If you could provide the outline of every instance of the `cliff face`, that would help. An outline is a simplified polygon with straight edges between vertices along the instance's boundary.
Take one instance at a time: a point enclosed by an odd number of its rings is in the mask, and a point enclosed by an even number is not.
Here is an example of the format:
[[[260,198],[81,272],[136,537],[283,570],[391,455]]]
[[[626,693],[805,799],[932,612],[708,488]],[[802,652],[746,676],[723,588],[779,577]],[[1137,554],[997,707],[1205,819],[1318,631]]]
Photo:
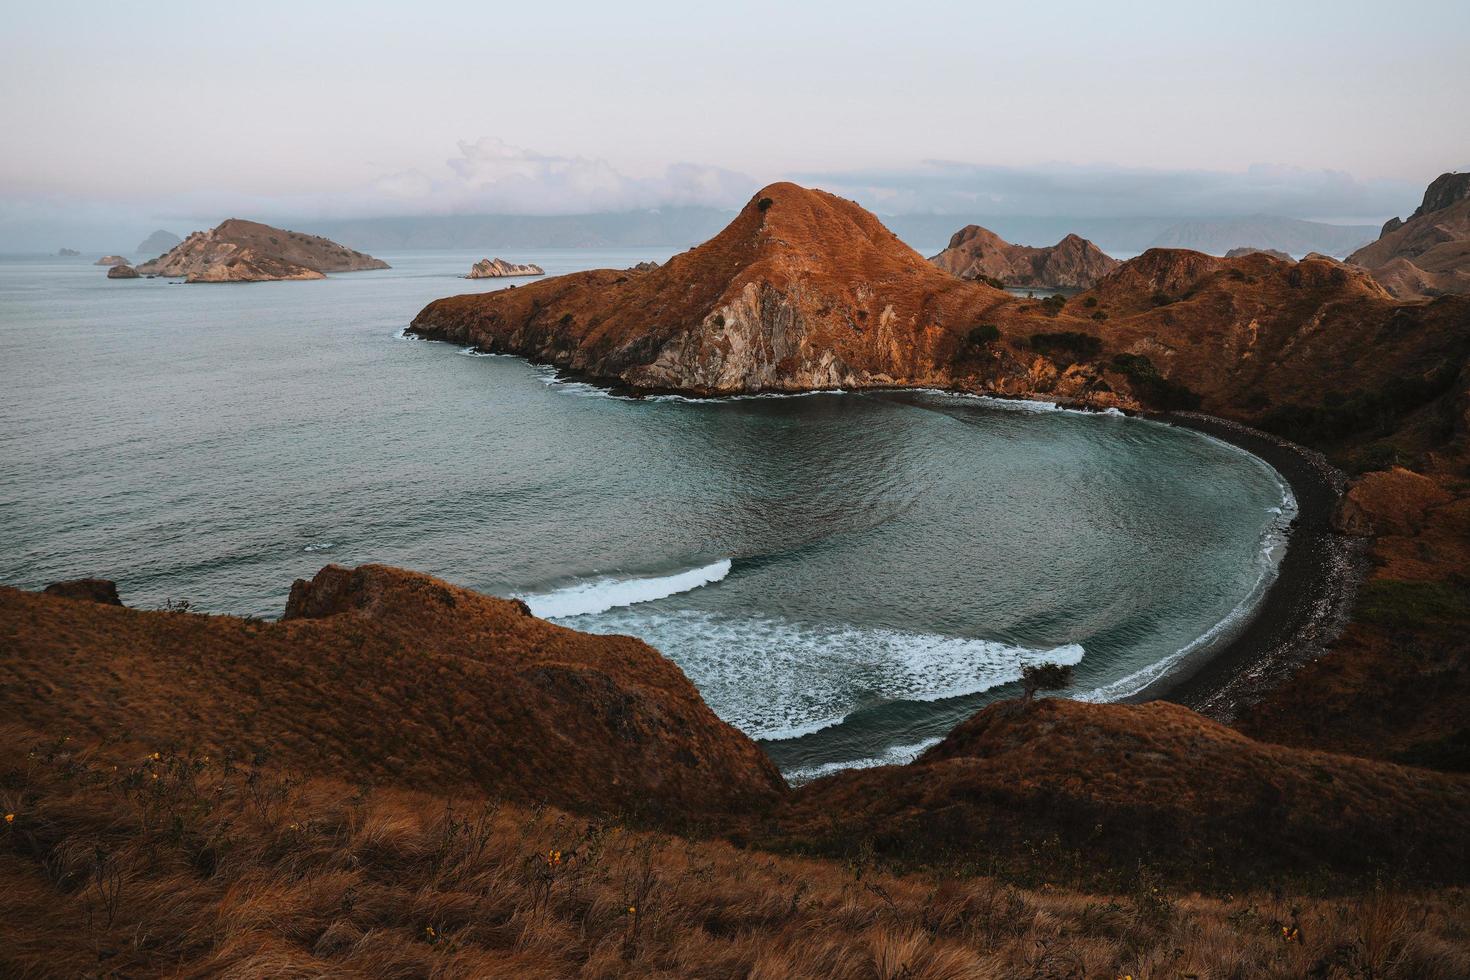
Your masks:
[[[409,327],[412,333],[524,356],[607,379],[649,389],[669,388],[705,394],[946,382],[961,337],[1007,295],[982,284],[962,282],[931,266],[857,205],[829,194],[782,183],[763,189],[717,237],[646,272],[603,270],[558,277],[511,291],[443,299],[427,306]]]
[[[207,283],[320,279],[329,273],[389,268],[386,263],[326,239],[238,219],[229,219],[208,232],[196,232],[166,253],[138,267],[142,274],[184,278],[191,283]]]
[[[929,260],[939,268],[965,279],[991,278],[999,280],[1007,286],[1072,289],[1086,289],[1119,265],[1118,261],[1106,255],[1092,243],[1071,233],[1054,246],[1039,248],[1011,244],[985,228],[971,224],[955,234],[944,251]]]
[[[141,611],[0,587],[0,684],[7,712],[35,728],[108,738],[125,737],[247,759],[262,751],[300,773],[453,792],[454,786],[579,809],[644,814],[677,823],[690,815],[772,802],[786,791],[774,767],[748,738],[716,718],[678,667],[634,638],[580,634],[534,618],[518,603],[485,596],[424,576],[379,566],[329,567],[293,588],[286,618],[276,623],[182,613]]]
[[[1451,293],[1470,294],[1470,173],[1445,173],[1430,184],[1418,209],[1404,222],[1396,218],[1387,223],[1379,239],[1353,253],[1346,261],[1366,268],[1396,296],[1411,298]]]
[[[510,263],[498,257],[494,259],[483,259],[475,263],[466,278],[472,279],[504,277],[533,276],[539,276],[544,275],[544,270],[536,264],[520,264]]]

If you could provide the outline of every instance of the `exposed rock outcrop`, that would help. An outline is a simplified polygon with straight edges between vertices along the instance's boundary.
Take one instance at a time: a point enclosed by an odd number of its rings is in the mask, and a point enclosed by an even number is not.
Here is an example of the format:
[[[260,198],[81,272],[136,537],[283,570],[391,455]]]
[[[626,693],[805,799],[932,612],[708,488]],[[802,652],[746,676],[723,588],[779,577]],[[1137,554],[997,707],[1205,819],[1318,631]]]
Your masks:
[[[465,278],[472,279],[506,277],[539,276],[544,275],[544,271],[540,266],[533,264],[520,264],[510,263],[498,257],[494,259],[483,259],[475,263]]]
[[[0,683],[7,712],[42,730],[170,744],[247,759],[265,751],[297,772],[455,793],[456,787],[604,813],[626,812],[675,823],[693,816],[773,803],[787,792],[777,770],[751,740],[716,717],[678,667],[633,637],[584,635],[529,616],[521,604],[477,594],[424,575],[378,566],[328,567],[294,587],[287,617],[278,623],[178,612],[129,610],[0,587]]]
[[[170,232],[163,230],[155,230],[135,248],[134,253],[138,255],[158,256],[174,248],[183,241],[180,237]]]
[[[44,590],[44,594],[116,606],[122,605],[115,583],[109,580],[92,578],[56,582],[46,586]]]
[[[168,252],[138,267],[142,274],[184,278],[188,283],[209,283],[320,279],[331,273],[389,268],[386,263],[327,239],[239,219],[229,219],[208,232],[195,232]]]
[[[122,256],[116,255],[104,255],[93,264],[100,266],[118,266],[127,264],[127,259]]]
[[[140,277],[140,273],[136,269],[125,263],[112,266],[107,273],[108,279],[135,279]]]
[[[945,250],[929,260],[938,267],[962,278],[996,280],[1007,286],[1067,289],[1086,289],[1120,263],[1104,253],[1092,243],[1074,234],[1069,234],[1054,246],[1040,248],[1010,244],[988,229],[970,224],[954,234]]]
[[[1237,247],[1227,251],[1225,258],[1238,258],[1252,254],[1264,254],[1280,260],[1289,262],[1294,260],[1288,253],[1275,249],[1251,247]]]
[[[1470,294],[1470,173],[1446,173],[1437,178],[1428,186],[1421,204],[1405,222],[1395,217],[1385,224],[1381,238],[1351,254],[1346,261],[1367,268],[1394,295],[1407,299],[1453,293]]]

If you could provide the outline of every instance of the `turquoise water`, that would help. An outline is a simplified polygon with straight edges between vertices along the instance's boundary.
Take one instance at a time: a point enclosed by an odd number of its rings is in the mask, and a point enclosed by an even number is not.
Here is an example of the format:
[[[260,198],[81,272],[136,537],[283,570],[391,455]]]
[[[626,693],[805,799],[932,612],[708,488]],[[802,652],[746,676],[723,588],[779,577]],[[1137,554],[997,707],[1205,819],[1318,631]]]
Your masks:
[[[616,399],[513,358],[468,356],[451,346],[398,337],[429,299],[510,284],[458,279],[478,253],[383,255],[395,268],[306,282],[187,287],[162,280],[106,281],[104,269],[62,260],[0,262],[0,412],[0,581],[30,588],[82,574],[114,578],[129,605],[155,607],[185,598],[202,611],[278,616],[292,581],[328,563],[384,562],[425,571],[478,590],[524,596],[538,612],[580,629],[637,634],[678,662],[721,716],[760,739],[787,772],[802,778],[834,767],[905,758],[993,697],[1013,695],[1021,663],[1048,659],[1076,664],[1078,696],[1116,697],[1135,689],[1173,655],[1247,609],[1270,576],[1281,525],[1293,508],[1277,475],[1251,456],[1186,430],[1118,417],[1044,411],[930,392],[839,394],[700,402]],[[559,272],[667,258],[659,253],[566,250],[505,255]]]

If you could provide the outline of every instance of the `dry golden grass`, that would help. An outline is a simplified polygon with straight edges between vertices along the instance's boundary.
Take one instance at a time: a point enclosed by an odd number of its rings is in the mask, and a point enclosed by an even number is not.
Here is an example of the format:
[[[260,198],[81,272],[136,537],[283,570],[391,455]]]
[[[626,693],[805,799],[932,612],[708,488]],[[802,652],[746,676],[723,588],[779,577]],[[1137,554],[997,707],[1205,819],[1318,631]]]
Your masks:
[[[715,842],[639,832],[551,809],[384,789],[369,790],[326,779],[297,782],[285,773],[116,745],[90,749],[13,726],[0,732],[0,813],[15,815],[0,827],[0,976],[163,975],[187,976],[562,977],[568,976],[985,978],[996,977],[1462,977],[1470,975],[1467,893],[1460,889],[1309,899],[1256,893],[1224,899],[1165,893],[1142,874],[1128,894],[1089,895],[1058,888],[1020,889],[986,878],[891,874],[868,859],[840,862],[777,857]]]

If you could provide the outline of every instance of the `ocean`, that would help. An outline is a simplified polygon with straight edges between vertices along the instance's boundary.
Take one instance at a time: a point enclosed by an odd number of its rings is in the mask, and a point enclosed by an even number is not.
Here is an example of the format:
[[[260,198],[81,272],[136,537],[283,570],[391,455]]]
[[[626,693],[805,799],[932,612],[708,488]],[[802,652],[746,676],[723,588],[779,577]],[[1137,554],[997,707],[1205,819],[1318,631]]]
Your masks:
[[[87,575],[116,579],[125,603],[146,609],[184,602],[197,611],[279,617],[292,581],[330,562],[398,564],[493,594],[523,596],[535,612],[577,629],[638,635],[678,663],[721,717],[759,740],[790,778],[910,758],[989,700],[1014,695],[1023,663],[1053,661],[1075,665],[1074,697],[1119,698],[1140,689],[1188,650],[1244,618],[1271,580],[1294,502],[1281,477],[1257,458],[1198,433],[1160,423],[931,392],[840,393],[702,401],[619,398],[511,357],[475,356],[449,345],[402,338],[402,330],[428,300],[525,281],[459,279],[480,253],[420,252],[381,256],[394,268],[306,282],[212,285],[110,280],[86,259],[0,260],[0,582],[27,588]],[[668,257],[653,250],[563,250],[506,253],[557,273]]]

